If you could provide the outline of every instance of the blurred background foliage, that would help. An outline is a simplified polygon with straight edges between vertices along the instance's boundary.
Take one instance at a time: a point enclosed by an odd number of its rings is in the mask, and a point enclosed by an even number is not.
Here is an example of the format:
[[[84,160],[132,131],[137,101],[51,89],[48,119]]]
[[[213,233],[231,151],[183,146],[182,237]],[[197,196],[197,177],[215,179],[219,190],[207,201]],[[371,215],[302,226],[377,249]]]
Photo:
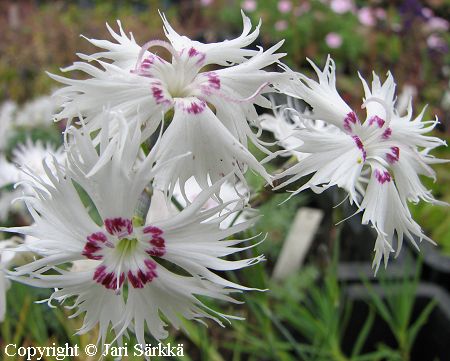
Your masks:
[[[103,0],[52,1],[36,0],[1,0],[0,8],[0,101],[12,100],[20,104],[36,97],[50,93],[56,85],[44,71],[55,72],[77,60],[76,53],[91,53],[96,51],[80,34],[90,38],[111,39],[104,22],[117,29],[116,20],[120,19],[126,32],[132,32],[138,43],[164,37],[158,9],[166,13],[172,25],[179,33],[208,43],[234,37],[241,32],[242,22],[240,8],[256,23],[261,19],[262,23],[259,45],[266,48],[285,38],[281,51],[288,52],[283,61],[293,69],[312,74],[306,58],[323,65],[328,53],[336,60],[338,85],[345,100],[358,110],[361,103],[362,87],[357,75],[358,70],[367,80],[374,69],[381,77],[390,69],[397,82],[399,103],[409,95],[413,96],[416,113],[427,104],[426,118],[438,117],[441,123],[436,131],[437,136],[450,139],[450,41],[449,24],[450,2],[446,0],[353,1],[349,0],[273,0],[259,1],[203,0],[199,1],[151,0],[108,1]],[[278,194],[262,205],[263,221],[245,237],[267,232],[269,239],[253,251],[265,253],[270,261],[228,276],[253,287],[272,290],[266,293],[250,292],[240,298],[247,303],[241,306],[211,305],[246,318],[246,322],[235,322],[225,328],[210,324],[210,329],[186,323],[189,334],[179,331],[173,332],[170,341],[185,344],[185,360],[374,360],[409,360],[412,345],[399,342],[370,349],[363,347],[376,314],[383,314],[383,301],[372,293],[372,304],[352,350],[345,350],[342,345],[347,317],[352,305],[345,301],[336,276],[336,263],[328,257],[319,257],[319,266],[309,266],[280,283],[270,280],[272,267],[290,227],[297,208],[311,202],[309,193],[279,207],[286,196]],[[14,284],[8,295],[8,316],[1,326],[1,343],[15,342],[27,345],[63,344],[67,342],[83,345],[95,341],[95,335],[73,336],[74,330],[81,325],[79,319],[67,320],[64,309],[51,309],[31,303],[48,296],[47,292]],[[443,252],[450,256],[450,214],[447,208],[420,204],[411,206],[415,218],[440,245]],[[407,291],[399,306],[403,307],[401,328],[391,330],[399,341],[409,330],[416,280],[404,280],[403,286]],[[435,167],[438,181],[426,183],[439,199],[450,202],[450,170],[444,163]],[[328,239],[339,240],[339,229],[334,226],[326,230]],[[389,327],[396,322],[395,313],[384,314],[383,319]],[[449,148],[443,148],[434,155],[450,159]],[[248,179],[256,190],[264,186],[259,179]],[[84,356],[75,360],[88,360]],[[18,134],[17,142],[24,137]]]

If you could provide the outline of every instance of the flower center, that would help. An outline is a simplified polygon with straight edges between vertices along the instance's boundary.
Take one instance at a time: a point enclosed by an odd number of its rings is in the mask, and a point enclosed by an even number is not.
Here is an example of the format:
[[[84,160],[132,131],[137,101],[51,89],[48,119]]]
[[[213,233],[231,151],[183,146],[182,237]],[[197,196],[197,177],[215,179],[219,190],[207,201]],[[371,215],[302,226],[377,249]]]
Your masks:
[[[205,64],[206,55],[193,47],[189,48],[185,48],[180,51],[175,50],[171,44],[163,41],[150,41],[142,47],[133,73],[152,79],[151,91],[156,104],[170,106],[174,104],[174,99],[178,98],[184,99],[194,97],[200,99],[218,91],[221,87],[220,77],[214,71],[204,72],[199,72]],[[172,57],[171,63],[148,51],[155,46],[164,48],[169,51]]]
[[[128,239],[130,238],[124,238],[119,241],[115,247],[118,253],[119,252],[120,253],[124,256],[128,256],[134,252],[135,252],[138,241],[134,238]]]
[[[158,276],[157,271],[157,263],[152,259],[155,257],[163,257],[166,251],[162,230],[153,226],[147,226],[135,231],[131,220],[124,218],[119,217],[115,218],[109,218],[104,220],[105,232],[102,231],[93,233],[86,237],[87,241],[83,250],[82,254],[89,259],[101,261],[100,265],[96,268],[92,279],[108,289],[114,289],[118,294],[127,278],[128,284],[135,288],[142,288],[148,283]]]
[[[172,98],[183,98],[187,97],[191,95],[191,91],[189,88],[189,83],[184,83],[180,81],[166,81],[167,87],[167,89],[169,93]]]

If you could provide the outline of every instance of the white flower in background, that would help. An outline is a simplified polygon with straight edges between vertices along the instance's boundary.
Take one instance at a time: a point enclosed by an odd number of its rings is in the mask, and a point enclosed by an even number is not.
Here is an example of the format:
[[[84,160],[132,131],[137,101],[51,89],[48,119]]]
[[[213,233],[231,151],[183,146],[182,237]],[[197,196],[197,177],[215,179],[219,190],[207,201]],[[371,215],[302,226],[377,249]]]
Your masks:
[[[6,271],[11,267],[14,262],[14,258],[16,257],[16,253],[10,249],[17,247],[19,238],[17,237],[13,237],[5,240],[0,240],[0,322],[4,322],[3,321],[5,317],[7,302],[6,301],[6,294],[10,286],[10,281],[6,277]]]
[[[409,84],[405,84],[402,88],[402,90],[397,99],[396,104],[396,108],[398,115],[403,116],[401,115],[406,115],[408,110],[409,104],[417,95],[417,88],[413,85]]]
[[[75,315],[84,314],[84,323],[79,332],[84,333],[98,325],[102,345],[109,331],[113,330],[119,343],[127,330],[135,333],[139,343],[145,344],[144,333],[146,329],[158,340],[167,337],[166,323],[162,317],[177,328],[182,327],[181,318],[201,321],[202,317],[211,318],[219,323],[232,317],[210,309],[197,296],[205,296],[226,301],[234,301],[230,293],[249,289],[220,277],[220,271],[240,269],[261,261],[262,257],[230,262],[221,258],[248,248],[237,246],[246,240],[223,240],[254,225],[256,217],[227,229],[219,229],[220,222],[242,210],[243,200],[231,210],[227,210],[227,202],[206,210],[202,207],[221,186],[221,182],[203,192],[180,213],[172,213],[162,192],[154,191],[147,214],[135,212],[150,180],[165,164],[154,166],[157,147],[142,161],[137,160],[141,136],[140,123],[121,120],[117,132],[111,133],[107,126],[102,128],[98,150],[93,143],[89,133],[82,128],[68,130],[71,142],[67,152],[66,166],[54,163],[55,174],[46,166],[49,183],[36,176],[31,182],[36,194],[24,197],[35,222],[32,226],[11,228],[3,230],[34,236],[36,241],[27,242],[27,247],[42,257],[9,273],[11,278],[37,287],[56,288],[48,302],[74,300]],[[90,264],[79,264],[79,260],[91,260]],[[71,269],[63,267],[68,263],[74,264]]]
[[[0,188],[11,186],[20,182],[20,187],[11,190],[3,189],[0,195],[0,220],[4,220],[10,211],[26,212],[21,202],[12,202],[16,199],[21,196],[23,192],[30,194],[34,190],[25,182],[35,177],[42,178],[43,181],[50,183],[44,165],[44,161],[49,158],[55,158],[58,162],[63,162],[65,158],[65,154],[62,148],[57,149],[49,143],[44,144],[40,141],[32,142],[30,138],[24,144],[20,144],[13,149],[11,161],[7,160],[4,155],[0,155]]]
[[[294,155],[299,160],[304,157],[302,153],[295,150],[304,143],[299,138],[295,136],[296,131],[303,126],[303,119],[297,114],[297,107],[293,104],[295,100],[292,98],[288,98],[288,103],[285,105],[274,105],[273,110],[273,115],[266,113],[260,116],[261,127],[265,130],[273,133],[274,138],[278,140],[278,144],[288,152],[280,155]]]
[[[14,116],[17,109],[17,104],[12,101],[6,101],[1,105],[0,110],[0,151],[3,151],[7,147],[10,134],[13,124]]]
[[[136,118],[143,127],[142,138],[146,139],[153,134],[162,123],[164,117],[171,121],[163,135],[160,148],[156,156],[157,161],[164,162],[186,152],[192,152],[190,157],[169,164],[158,176],[158,187],[172,191],[177,182],[183,187],[186,181],[193,175],[203,190],[226,174],[234,172],[241,181],[245,182],[243,175],[248,166],[260,174],[270,183],[271,178],[264,168],[247,149],[248,139],[266,153],[270,153],[252,130],[251,125],[260,130],[255,105],[270,107],[270,103],[262,94],[274,90],[270,85],[284,78],[279,72],[270,72],[263,69],[278,62],[284,54],[274,53],[281,47],[282,41],[266,51],[243,49],[258,37],[260,24],[252,33],[250,19],[243,15],[244,28],[242,35],[235,39],[217,43],[205,44],[180,35],[171,27],[166,18],[162,16],[166,36],[169,41],[155,40],[141,46],[137,45],[132,35],[128,38],[119,22],[120,34],[107,27],[117,43],[101,40],[87,39],[93,44],[106,50],[92,55],[80,55],[85,62],[77,62],[63,71],[82,71],[90,76],[85,80],[76,80],[54,75],[50,76],[67,86],[55,93],[63,99],[63,110],[55,117],[73,119],[81,115],[89,131],[98,130],[102,125],[101,114],[104,108],[121,112],[128,120]],[[167,61],[157,54],[157,50],[168,53],[171,60]],[[88,61],[95,61],[101,68],[90,65]],[[207,65],[213,65],[218,70],[208,70]],[[118,127],[114,122],[110,126],[113,131]]]
[[[423,233],[419,225],[412,218],[406,203],[424,201],[439,204],[421,182],[419,175],[435,178],[435,174],[429,165],[443,161],[429,155],[430,150],[446,143],[437,137],[425,136],[437,125],[437,120],[429,121],[422,121],[424,110],[416,118],[412,118],[412,106],[410,100],[406,115],[400,116],[395,106],[395,84],[392,76],[389,72],[383,85],[374,73],[371,89],[361,77],[365,93],[365,97],[363,105],[366,109],[366,120],[362,123],[357,115],[342,99],[336,90],[335,67],[334,62],[328,57],[323,72],[311,63],[319,78],[318,82],[309,78],[302,74],[293,74],[294,79],[286,90],[289,95],[301,98],[313,108],[311,114],[305,114],[301,117],[324,121],[340,131],[327,132],[305,123],[306,127],[296,134],[304,142],[297,150],[311,155],[278,176],[281,178],[289,176],[279,187],[285,186],[307,175],[313,175],[295,194],[307,188],[320,192],[335,185],[347,191],[351,202],[355,202],[363,215],[363,224],[370,224],[377,230],[378,236],[375,246],[374,266],[377,270],[383,256],[386,265],[390,252],[394,250],[392,242],[395,234],[397,241],[397,256],[401,248],[404,235],[416,246],[415,239],[432,241]],[[361,175],[367,174],[367,184],[362,190]]]
[[[25,103],[24,105],[19,108],[16,114],[15,119],[15,126],[37,127],[40,126],[48,126],[52,124],[54,115],[60,108],[60,106],[57,99],[53,97],[49,96],[41,96]]]
[[[34,176],[43,177],[43,179],[49,182],[44,166],[44,161],[48,158],[55,158],[59,163],[63,163],[65,158],[65,154],[62,147],[57,148],[53,145],[49,143],[45,143],[39,140],[34,143],[29,137],[25,143],[17,145],[12,151],[12,158],[10,164],[15,166],[15,172],[11,170],[9,173],[12,178],[12,182],[16,182],[29,179],[31,178],[30,173]]]

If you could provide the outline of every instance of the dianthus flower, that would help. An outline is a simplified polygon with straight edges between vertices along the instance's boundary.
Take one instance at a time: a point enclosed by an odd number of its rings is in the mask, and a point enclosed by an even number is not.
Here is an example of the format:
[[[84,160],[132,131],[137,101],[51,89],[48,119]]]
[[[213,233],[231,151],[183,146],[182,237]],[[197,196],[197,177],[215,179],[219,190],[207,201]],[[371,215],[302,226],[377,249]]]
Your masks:
[[[333,127],[318,127],[313,123],[304,122],[304,128],[299,130],[296,136],[304,143],[295,150],[308,154],[306,158],[281,174],[279,178],[290,177],[279,186],[281,187],[296,181],[305,176],[312,175],[310,179],[293,194],[310,188],[318,193],[333,186],[337,186],[346,190],[352,203],[356,203],[363,215],[362,220],[363,224],[371,224],[376,230],[378,235],[375,246],[374,266],[377,270],[383,256],[386,265],[393,248],[393,239],[395,234],[397,241],[397,256],[400,251],[404,235],[416,246],[415,239],[432,241],[413,219],[408,208],[408,201],[416,203],[421,200],[441,205],[424,186],[419,178],[421,174],[435,179],[435,174],[430,165],[442,161],[431,156],[429,151],[446,143],[436,137],[424,135],[436,127],[437,120],[423,121],[424,109],[417,117],[413,118],[411,100],[406,115],[400,115],[395,108],[395,82],[390,72],[383,84],[375,73],[371,88],[360,75],[366,97],[362,107],[366,109],[366,118],[362,122],[356,112],[347,105],[336,90],[335,65],[329,56],[323,71],[311,63],[319,78],[318,82],[302,74],[292,73],[293,80],[284,90],[290,95],[302,99],[312,107],[312,113],[301,115],[310,119],[323,121]],[[365,181],[367,185],[363,187],[360,183]]]

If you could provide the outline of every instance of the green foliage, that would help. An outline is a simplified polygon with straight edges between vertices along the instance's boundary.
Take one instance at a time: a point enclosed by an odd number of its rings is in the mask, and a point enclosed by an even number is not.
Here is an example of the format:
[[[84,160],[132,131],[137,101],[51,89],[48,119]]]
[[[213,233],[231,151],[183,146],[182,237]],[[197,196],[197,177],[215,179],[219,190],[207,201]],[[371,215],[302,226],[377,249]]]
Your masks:
[[[383,346],[383,351],[390,354],[393,360],[409,361],[411,356],[411,351],[414,343],[419,331],[424,325],[437,302],[436,300],[430,301],[427,305],[416,318],[415,320],[412,319],[413,309],[415,303],[417,287],[421,268],[418,262],[415,269],[415,276],[412,280],[408,279],[396,280],[389,280],[381,275],[380,279],[380,283],[384,296],[382,298],[366,280],[365,282],[370,298],[370,304],[375,308],[377,312],[386,323],[395,337],[398,345],[398,349],[393,350]]]

